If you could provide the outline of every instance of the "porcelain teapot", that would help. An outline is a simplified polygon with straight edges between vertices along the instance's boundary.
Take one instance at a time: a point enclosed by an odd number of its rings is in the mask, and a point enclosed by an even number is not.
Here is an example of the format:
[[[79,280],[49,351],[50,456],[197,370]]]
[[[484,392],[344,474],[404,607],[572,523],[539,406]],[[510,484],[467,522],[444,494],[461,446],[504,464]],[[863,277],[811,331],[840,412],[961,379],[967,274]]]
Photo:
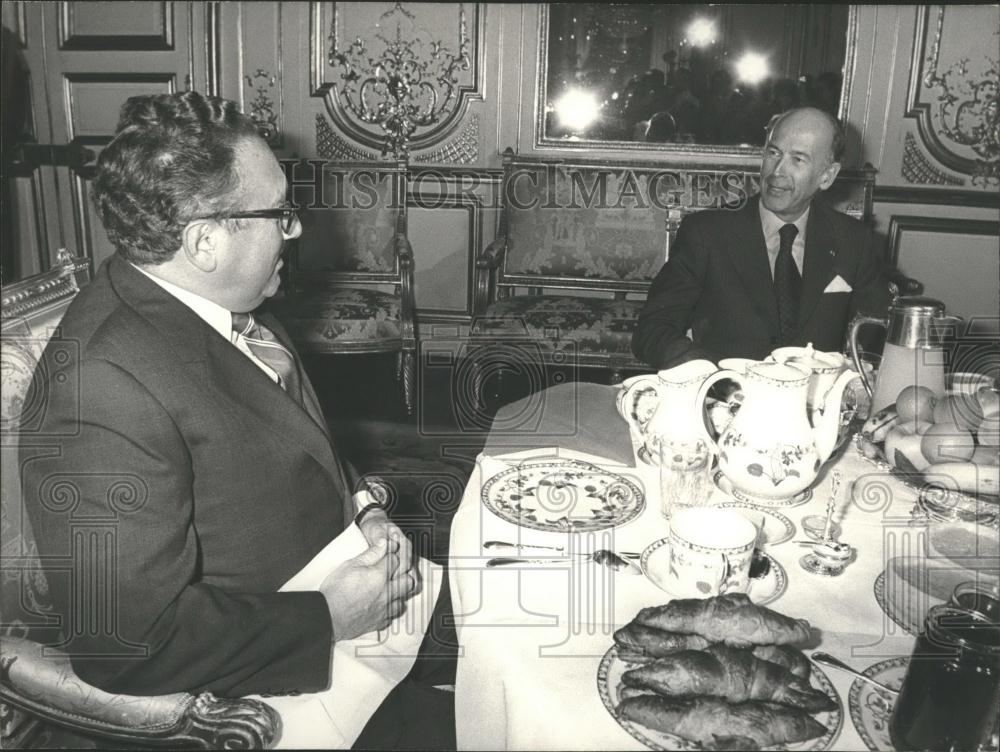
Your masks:
[[[810,411],[807,405],[811,373],[803,368],[781,363],[767,361],[749,365],[740,380],[743,394],[742,404],[733,420],[720,435],[717,445],[720,470],[731,482],[737,495],[753,500],[772,501],[793,498],[813,484],[823,462],[827,460],[837,444],[842,396],[845,388],[858,375],[852,370],[846,370],[838,376],[825,394],[818,396],[820,403]]]
[[[639,459],[655,464],[659,462],[660,443],[664,440],[676,445],[684,444],[694,447],[700,442],[705,446],[706,452],[712,450],[714,443],[706,427],[705,406],[708,391],[713,384],[725,378],[741,381],[741,375],[731,370],[720,370],[709,360],[692,360],[676,367],[631,378],[623,383],[623,389],[618,398],[618,410],[629,424],[633,437],[637,440]]]
[[[804,347],[783,347],[772,352],[768,360],[796,367],[811,374],[807,397],[807,405],[812,409],[822,409],[825,397],[841,375],[849,366],[847,358],[840,353],[816,351],[810,342]]]

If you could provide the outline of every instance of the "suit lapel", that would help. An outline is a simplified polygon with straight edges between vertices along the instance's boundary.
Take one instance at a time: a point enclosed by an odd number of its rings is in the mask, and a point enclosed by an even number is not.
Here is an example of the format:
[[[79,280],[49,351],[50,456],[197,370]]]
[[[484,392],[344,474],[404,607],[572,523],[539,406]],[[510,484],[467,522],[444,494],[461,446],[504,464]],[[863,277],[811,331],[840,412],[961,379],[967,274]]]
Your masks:
[[[807,225],[803,265],[802,290],[800,301],[798,324],[800,330],[812,314],[833,274],[835,251],[829,223],[825,211],[825,207],[818,201],[813,201]]]
[[[116,257],[110,262],[109,273],[118,294],[168,341],[179,363],[183,363],[211,388],[223,393],[235,404],[252,413],[270,429],[284,435],[292,446],[301,446],[325,468],[335,480],[337,463],[326,431],[313,420],[298,402],[289,395],[248,358],[186,306],[143,275],[122,259]],[[303,388],[309,383],[302,372],[301,364],[296,358],[296,364],[303,376]]]
[[[768,325],[770,331],[776,334],[778,325],[777,306],[773,290],[773,285],[765,241],[760,219],[758,205],[759,197],[752,197],[743,208],[734,214],[729,228],[731,237],[725,245],[733,267],[739,277],[755,311]]]

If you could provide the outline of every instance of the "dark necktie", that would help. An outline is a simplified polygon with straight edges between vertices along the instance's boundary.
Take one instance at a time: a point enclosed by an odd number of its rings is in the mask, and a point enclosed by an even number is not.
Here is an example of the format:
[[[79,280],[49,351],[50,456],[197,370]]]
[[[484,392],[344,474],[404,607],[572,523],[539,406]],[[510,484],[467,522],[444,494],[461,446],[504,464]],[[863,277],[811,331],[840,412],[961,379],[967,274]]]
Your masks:
[[[790,345],[796,331],[801,287],[801,277],[792,255],[793,243],[798,231],[794,224],[785,224],[779,229],[780,243],[774,271],[774,287],[778,310],[780,345]]]
[[[252,354],[273,370],[279,377],[279,384],[299,405],[303,406],[312,419],[326,432],[325,424],[320,407],[315,402],[310,391],[303,388],[294,355],[286,348],[281,343],[267,327],[260,323],[250,313],[232,313],[232,329],[242,336]]]

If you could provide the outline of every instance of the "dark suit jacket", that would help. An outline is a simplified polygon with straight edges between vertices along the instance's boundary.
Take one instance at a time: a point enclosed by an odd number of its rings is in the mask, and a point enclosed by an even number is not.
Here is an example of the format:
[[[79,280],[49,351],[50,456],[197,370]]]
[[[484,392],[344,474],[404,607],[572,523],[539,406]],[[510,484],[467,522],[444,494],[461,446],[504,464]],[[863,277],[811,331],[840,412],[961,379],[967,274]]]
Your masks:
[[[753,197],[740,210],[712,210],[686,215],[679,229],[668,260],[654,280],[632,339],[632,350],[638,358],[659,369],[702,356],[714,361],[726,357],[763,358],[778,345],[778,313],[758,205],[759,197]],[[819,200],[813,200],[807,224],[799,321],[793,344],[811,343],[821,351],[842,351],[848,320],[859,310],[884,313],[890,301],[887,275],[876,249],[872,230],[862,223],[835,210]],[[853,292],[823,293],[827,286],[839,274],[851,287]],[[694,342],[684,336],[690,327]]]
[[[227,695],[295,690],[315,691],[328,685],[332,636],[326,601],[320,593],[277,593],[277,589],[343,529],[353,514],[349,484],[326,432],[289,395],[195,313],[115,255],[72,302],[36,373],[35,387],[47,400],[42,426],[22,451],[25,500],[74,668],[83,679],[111,691],[138,694],[210,690]],[[261,320],[289,345],[286,333],[266,314]]]

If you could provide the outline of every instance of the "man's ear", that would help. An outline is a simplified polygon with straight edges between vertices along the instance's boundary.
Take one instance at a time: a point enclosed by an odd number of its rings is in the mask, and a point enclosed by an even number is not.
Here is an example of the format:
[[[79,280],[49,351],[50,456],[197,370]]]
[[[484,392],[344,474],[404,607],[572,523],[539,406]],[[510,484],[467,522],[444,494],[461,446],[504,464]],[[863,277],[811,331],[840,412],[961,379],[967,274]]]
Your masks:
[[[838,162],[832,162],[824,171],[821,177],[819,185],[820,189],[825,191],[833,184],[841,168],[841,164]]]
[[[211,272],[215,270],[217,263],[216,253],[218,239],[217,234],[219,229],[218,224],[211,220],[196,220],[188,224],[182,232],[182,249],[188,261],[202,272]]]

